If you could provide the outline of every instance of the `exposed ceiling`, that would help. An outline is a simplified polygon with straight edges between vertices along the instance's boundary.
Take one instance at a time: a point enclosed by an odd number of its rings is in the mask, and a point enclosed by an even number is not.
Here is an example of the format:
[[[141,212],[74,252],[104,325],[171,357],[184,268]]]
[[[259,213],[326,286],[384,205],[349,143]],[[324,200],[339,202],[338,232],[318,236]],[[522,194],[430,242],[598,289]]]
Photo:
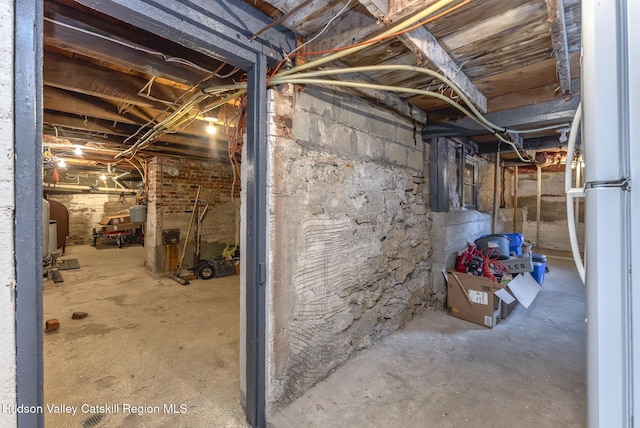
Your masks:
[[[115,159],[114,155],[132,147],[147,132],[190,100],[187,116],[167,127],[171,131],[156,134],[137,152],[138,158],[156,153],[203,158],[228,157],[223,125],[213,137],[205,131],[210,119],[234,128],[238,101],[222,102],[218,96],[193,99],[204,88],[241,82],[244,72],[210,57],[101,14],[73,0],[46,0],[44,30],[44,142],[55,157],[64,157],[70,165],[91,170],[134,170],[134,151]],[[488,119],[500,126],[527,128],[569,123],[579,99],[580,0],[454,0],[436,13],[458,6],[454,11],[402,34],[396,34],[321,66],[325,68],[376,66],[416,66],[433,70],[450,79]],[[314,52],[343,48],[375,37],[434,4],[437,0],[269,0],[244,0],[248,4],[299,35],[300,40],[310,42],[298,51]],[[445,101],[423,94],[350,88],[380,105],[412,117],[423,126],[425,138],[444,135],[467,136],[477,143],[481,151],[497,150],[496,138]],[[459,103],[461,98],[436,79],[413,68],[397,69],[381,68],[330,77],[344,81],[355,81],[436,92]],[[552,129],[525,135],[524,147],[539,148],[559,147],[559,130]],[[83,156],[74,155],[78,144],[84,148]],[[308,55],[307,62],[322,57]]]

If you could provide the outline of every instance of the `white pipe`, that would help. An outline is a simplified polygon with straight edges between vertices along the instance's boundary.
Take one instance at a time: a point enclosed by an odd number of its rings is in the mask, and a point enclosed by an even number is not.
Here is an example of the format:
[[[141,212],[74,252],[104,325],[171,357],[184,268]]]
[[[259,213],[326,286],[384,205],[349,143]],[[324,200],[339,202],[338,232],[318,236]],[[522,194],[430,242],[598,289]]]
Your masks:
[[[122,189],[126,190],[130,190],[126,188],[121,184],[121,183],[117,181],[117,177],[112,177],[112,181],[118,186]]]
[[[328,62],[333,61],[352,54],[361,50],[369,46],[374,43],[379,39],[398,32],[409,27],[449,4],[454,0],[440,0],[410,18],[393,27],[372,39],[367,40],[361,45],[346,49],[306,63],[288,70],[278,73],[278,76],[284,76],[293,74],[303,70],[319,66]]]
[[[85,191],[107,193],[114,193],[119,194],[126,193],[133,194],[137,193],[133,190],[129,189],[122,190],[114,188],[104,187],[94,187],[82,185],[62,184],[58,184],[54,185],[50,183],[43,183],[43,190],[66,190]]]
[[[382,37],[396,33],[407,28],[453,2],[453,0],[440,0],[413,16],[372,39],[370,39],[362,44],[337,52],[279,73],[276,76],[284,76],[294,74],[300,71],[321,65],[330,62],[359,51],[375,43]],[[205,98],[218,89],[224,91],[242,87],[242,85],[227,85],[226,87],[216,88],[209,88],[204,90],[202,94],[195,94],[177,110],[142,136],[134,145],[115,156],[120,157],[134,152],[142,148],[145,143],[153,141],[153,137],[164,128],[169,127],[182,116],[196,103],[202,101],[201,96],[204,95]],[[242,95],[240,91],[235,94],[231,94],[234,98]]]
[[[534,161],[524,159],[520,153],[521,148],[512,142],[504,138],[488,125],[484,124],[481,119],[470,112],[464,107],[451,99],[438,93],[432,91],[417,89],[375,84],[360,82],[347,82],[335,80],[315,79],[298,79],[295,75],[287,79],[272,79],[279,83],[309,84],[358,88],[363,88],[380,90],[392,92],[410,93],[426,95],[436,98],[448,103],[475,121],[481,126],[494,135],[497,139],[513,148],[516,154],[522,162],[531,163]]]

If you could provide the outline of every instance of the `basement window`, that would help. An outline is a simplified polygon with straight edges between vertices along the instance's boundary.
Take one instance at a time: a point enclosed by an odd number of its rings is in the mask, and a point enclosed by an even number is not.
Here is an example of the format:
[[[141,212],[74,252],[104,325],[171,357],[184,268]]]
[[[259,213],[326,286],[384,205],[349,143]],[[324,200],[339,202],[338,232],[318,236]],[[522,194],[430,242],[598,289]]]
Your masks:
[[[462,173],[461,181],[463,184],[462,201],[461,206],[465,208],[477,208],[477,194],[478,172],[478,166],[477,161],[473,158],[466,156]]]

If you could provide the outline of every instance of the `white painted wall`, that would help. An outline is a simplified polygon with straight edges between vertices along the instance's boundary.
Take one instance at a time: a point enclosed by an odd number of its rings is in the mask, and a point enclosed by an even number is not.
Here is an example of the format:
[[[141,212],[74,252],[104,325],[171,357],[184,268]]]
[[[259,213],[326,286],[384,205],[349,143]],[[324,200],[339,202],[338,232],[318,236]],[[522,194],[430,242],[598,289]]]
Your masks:
[[[2,411],[3,406],[16,406],[16,358],[15,335],[15,296],[14,239],[14,161],[13,96],[13,48],[14,42],[13,27],[14,5],[13,0],[0,0],[0,22],[7,24],[0,27],[0,243],[1,274],[0,279],[0,362],[0,426],[5,427],[15,426],[17,422],[15,413]]]

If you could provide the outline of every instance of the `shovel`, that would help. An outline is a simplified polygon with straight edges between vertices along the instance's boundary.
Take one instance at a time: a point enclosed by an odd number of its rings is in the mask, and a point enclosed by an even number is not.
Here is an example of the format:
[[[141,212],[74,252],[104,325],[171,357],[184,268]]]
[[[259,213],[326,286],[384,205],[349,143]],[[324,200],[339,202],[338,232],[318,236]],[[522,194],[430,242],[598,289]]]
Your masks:
[[[200,186],[198,186],[195,200],[191,218],[189,224],[182,251],[181,258],[175,273],[169,275],[169,277],[182,285],[188,285],[189,281],[181,276],[182,274],[182,267],[184,260],[186,249],[189,239],[193,222],[196,215],[200,190]]]

